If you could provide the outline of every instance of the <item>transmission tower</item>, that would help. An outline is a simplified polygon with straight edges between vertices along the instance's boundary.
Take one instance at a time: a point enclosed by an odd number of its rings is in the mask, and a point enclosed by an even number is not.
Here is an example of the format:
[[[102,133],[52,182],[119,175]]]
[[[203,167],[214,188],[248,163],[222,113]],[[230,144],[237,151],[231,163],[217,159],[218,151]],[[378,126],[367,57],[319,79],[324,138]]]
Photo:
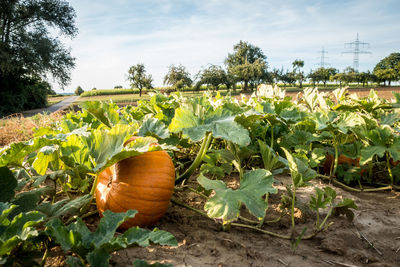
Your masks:
[[[359,55],[362,54],[371,54],[371,52],[369,51],[360,50],[360,46],[362,48],[370,48],[370,44],[368,43],[359,41],[359,36],[357,32],[356,40],[354,42],[346,43],[345,44],[345,49],[346,47],[353,48],[354,46],[354,50],[350,50],[342,52],[342,54],[345,53],[350,53],[354,54],[353,63],[353,67],[355,71],[358,71],[359,63]]]
[[[323,46],[321,51],[317,51],[322,54],[321,55],[319,58],[320,59],[320,63],[315,64],[318,65],[323,68],[325,68],[325,66],[330,65],[330,64],[325,61],[325,60],[329,58],[330,57],[327,57],[324,55],[328,53],[324,48]]]

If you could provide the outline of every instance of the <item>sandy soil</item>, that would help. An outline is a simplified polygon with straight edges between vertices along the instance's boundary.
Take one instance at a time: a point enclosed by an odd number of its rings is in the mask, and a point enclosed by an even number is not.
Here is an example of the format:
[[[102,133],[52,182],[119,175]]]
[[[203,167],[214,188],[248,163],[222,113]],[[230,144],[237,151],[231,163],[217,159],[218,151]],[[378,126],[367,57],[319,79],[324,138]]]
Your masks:
[[[177,239],[180,245],[174,248],[157,246],[153,245],[146,248],[134,247],[115,252],[111,260],[111,266],[130,266],[135,259],[144,259],[150,262],[155,261],[172,264],[175,266],[270,266],[400,266],[400,193],[396,192],[366,193],[350,193],[332,186],[337,192],[339,198],[345,197],[354,199],[359,208],[355,213],[355,219],[351,221],[342,216],[329,219],[334,224],[326,231],[321,233],[311,240],[302,240],[294,254],[291,249],[290,241],[273,237],[248,229],[233,227],[227,232],[222,231],[220,225],[204,216],[172,203],[166,215],[155,225],[160,229],[170,231]],[[290,183],[290,177],[286,176],[276,177],[280,182],[278,195],[270,196],[270,209],[267,214],[267,220],[276,218],[278,214],[274,209],[280,201],[280,196],[285,190],[284,184]],[[187,189],[174,195],[174,198],[184,202],[194,207],[201,208],[204,200],[196,194]],[[285,216],[280,222],[262,226],[266,230],[284,234],[289,234],[290,216]],[[304,211],[296,220],[299,233],[305,226],[312,230],[312,225],[315,221],[314,215]],[[309,196],[313,191],[312,187],[299,190],[299,200],[308,202]],[[316,179],[313,185],[321,187],[326,186]]]

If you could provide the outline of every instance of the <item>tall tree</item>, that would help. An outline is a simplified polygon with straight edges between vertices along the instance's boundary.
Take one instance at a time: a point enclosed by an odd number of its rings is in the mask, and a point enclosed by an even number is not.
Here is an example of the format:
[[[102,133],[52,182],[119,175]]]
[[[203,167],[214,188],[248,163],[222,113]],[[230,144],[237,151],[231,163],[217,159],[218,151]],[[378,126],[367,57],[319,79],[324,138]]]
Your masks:
[[[144,64],[140,63],[130,67],[128,71],[128,81],[130,81],[130,84],[131,88],[138,88],[139,90],[139,95],[141,98],[143,88],[151,89],[153,80],[151,75],[146,75],[146,72]]]
[[[18,105],[26,100],[26,88],[30,87],[35,84],[38,80],[46,79],[50,75],[62,85],[66,85],[70,79],[70,71],[74,66],[74,58],[70,55],[70,51],[64,47],[58,37],[50,31],[59,30],[59,36],[70,37],[74,37],[77,33],[77,29],[75,25],[75,11],[67,2],[59,0],[0,0],[0,100],[0,104],[4,105],[3,101],[11,101],[8,106]]]
[[[373,71],[373,75],[374,73],[378,79],[385,84],[387,80],[390,87],[392,81],[396,81],[400,80],[400,53],[391,53],[390,55],[384,58],[379,62],[378,62]]]
[[[258,85],[262,81],[268,78],[266,57],[260,48],[247,42],[241,41],[238,44],[234,45],[234,53],[227,55],[229,56],[225,59],[225,63],[228,69],[228,73],[235,77],[239,81],[244,83],[244,90],[248,90],[248,85],[252,83],[253,87]]]
[[[296,60],[292,62],[293,69],[294,75],[295,73],[295,78],[299,83],[299,87],[302,88],[302,84],[305,78],[304,72],[300,69],[304,67],[304,61],[299,59],[296,59]]]
[[[183,88],[186,86],[190,87],[191,86],[193,82],[191,78],[189,73],[183,65],[177,65],[179,66],[171,65],[170,64],[168,72],[164,78],[164,84],[171,85],[174,89],[178,90]]]

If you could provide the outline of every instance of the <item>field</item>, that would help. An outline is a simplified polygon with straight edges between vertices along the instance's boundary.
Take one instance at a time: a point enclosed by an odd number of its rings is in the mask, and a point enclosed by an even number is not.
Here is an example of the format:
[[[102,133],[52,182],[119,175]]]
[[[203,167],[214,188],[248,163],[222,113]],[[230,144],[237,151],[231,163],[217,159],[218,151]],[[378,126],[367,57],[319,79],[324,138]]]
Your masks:
[[[186,93],[145,95],[147,100],[120,107],[115,104],[95,101],[78,103],[82,110],[65,114],[37,126],[29,138],[0,148],[0,171],[3,186],[0,190],[0,263],[17,265],[69,266],[109,266],[146,266],[263,266],[396,266],[400,264],[400,93],[370,91],[366,97],[351,95],[344,89],[322,93],[312,89],[304,90],[297,101],[291,101],[280,88],[267,87],[256,96],[191,95]],[[126,220],[138,223],[143,228],[117,229]],[[126,175],[143,179],[143,185],[133,185]],[[154,219],[157,228],[145,225]],[[2,121],[2,129],[12,128]],[[19,117],[15,124],[23,124]],[[149,265],[155,261],[163,264]]]

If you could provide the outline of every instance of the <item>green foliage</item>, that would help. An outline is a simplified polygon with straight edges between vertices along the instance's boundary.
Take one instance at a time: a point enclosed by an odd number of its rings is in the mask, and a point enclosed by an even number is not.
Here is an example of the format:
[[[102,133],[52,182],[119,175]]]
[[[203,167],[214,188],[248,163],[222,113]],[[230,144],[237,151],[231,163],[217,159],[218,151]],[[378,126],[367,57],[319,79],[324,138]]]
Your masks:
[[[225,60],[228,70],[228,74],[233,76],[236,81],[244,83],[244,90],[248,90],[248,85],[251,84],[254,88],[258,86],[261,82],[267,80],[268,77],[266,57],[260,48],[247,42],[241,41],[239,43],[234,45],[234,53],[228,55]]]
[[[131,94],[135,94],[139,93],[139,89],[135,89],[104,89],[92,90],[83,92],[80,96],[83,97],[97,96],[106,95],[118,95]]]
[[[20,111],[24,109],[31,109],[47,106],[46,97],[49,91],[49,84],[41,82],[49,73],[62,85],[67,84],[70,78],[69,71],[74,65],[74,58],[70,56],[70,51],[61,44],[59,37],[51,36],[50,31],[59,30],[61,36],[74,37],[77,32],[75,25],[75,11],[66,1],[19,1],[1,1],[0,17],[3,18],[0,27],[0,107],[1,105],[0,115]]]
[[[212,86],[213,90],[218,90],[220,85],[226,85],[229,83],[228,79],[229,79],[227,74],[224,69],[223,69],[219,66],[215,65],[211,65],[207,68],[206,68],[199,72],[198,77],[199,81],[195,84],[198,88],[202,85]]]
[[[377,64],[374,68],[373,72],[380,81],[386,83],[386,80],[388,83],[390,87],[391,82],[400,80],[400,53],[391,53],[391,54],[383,59],[379,62]]]
[[[93,266],[108,266],[108,262],[111,257],[110,253],[115,250],[127,247],[134,244],[142,246],[148,246],[150,242],[162,245],[176,246],[177,242],[173,236],[167,232],[156,229],[152,231],[135,227],[129,229],[122,235],[114,237],[116,229],[126,220],[134,217],[137,211],[130,210],[124,213],[116,213],[106,210],[95,232],[91,232],[80,218],[75,222],[67,226],[62,223],[60,219],[56,218],[51,220],[46,224],[49,230],[50,234],[62,248],[66,252],[70,251],[76,253],[79,257],[69,257],[68,261],[81,266],[86,262]]]
[[[75,93],[74,91],[75,95],[80,96],[83,92],[84,94],[84,90],[80,87],[82,86],[78,86],[75,91]]]
[[[235,190],[228,188],[224,182],[219,180],[211,180],[201,175],[196,179],[200,185],[204,187],[207,190],[214,190],[216,194],[207,201],[204,207],[209,217],[222,220],[223,224],[228,224],[235,220],[239,217],[239,214],[241,203],[245,204],[250,213],[256,217],[259,220],[263,219],[268,206],[268,204],[262,197],[267,194],[272,193],[277,193],[277,189],[273,188],[273,178],[270,172],[263,169],[259,169],[245,173],[243,178],[240,182],[240,188]]]
[[[316,70],[311,72],[308,76],[308,78],[310,78],[313,83],[316,83],[323,82],[324,86],[326,86],[326,82],[332,79],[330,78],[335,76],[338,72],[339,71],[334,68],[326,68],[322,67],[317,69]]]
[[[144,64],[139,63],[130,67],[128,71],[128,81],[130,81],[131,88],[138,88],[139,90],[139,96],[141,96],[143,88],[151,89],[153,88],[152,83],[153,79],[151,75],[146,75],[146,72]]]
[[[177,185],[200,169],[197,191],[207,199],[204,208],[209,216],[227,227],[241,225],[236,220],[248,223],[245,227],[267,232],[262,226],[269,204],[269,194],[278,191],[273,187],[275,174],[289,172],[292,178],[280,206],[282,214],[278,219],[290,212],[292,219],[292,234],[283,238],[291,239],[295,247],[300,240],[311,237],[329,226],[328,217],[334,214],[351,215],[355,205],[351,200],[338,201],[333,188],[316,189],[307,206],[317,215],[317,222],[310,236],[310,230],[295,231],[294,210],[303,208],[302,199],[296,197],[296,189],[310,185],[311,179],[320,176],[338,183],[343,180],[350,186],[368,184],[390,184],[397,186],[400,181],[400,167],[395,165],[400,156],[398,95],[395,103],[381,100],[374,90],[366,98],[348,97],[345,89],[334,90],[332,99],[314,89],[304,89],[304,97],[296,103],[285,97],[284,91],[272,88],[260,97],[241,98],[207,94],[200,97],[186,98],[179,92],[168,95],[151,94],[149,100],[139,100],[137,106],[120,107],[111,103],[87,102],[81,105],[82,111],[68,113],[52,126],[38,129],[31,140],[11,144],[0,149],[0,225],[0,264],[16,260],[28,244],[34,246],[38,252],[59,244],[68,255],[67,262],[72,266],[81,266],[87,263],[98,266],[106,265],[112,251],[136,244],[146,246],[152,242],[164,245],[176,245],[176,240],[164,231],[133,228],[118,236],[113,235],[119,224],[136,213],[114,214],[106,212],[95,233],[89,230],[82,219],[90,211],[98,173],[118,161],[153,150],[170,149],[178,173]],[[316,172],[332,165],[334,160],[335,171],[328,178]],[[226,175],[237,178],[234,183],[226,182]],[[133,135],[139,137],[126,144]],[[245,218],[249,213],[257,219]],[[240,215],[244,207],[249,211]]]
[[[170,66],[169,67],[168,72],[164,78],[164,84],[171,85],[175,90],[179,90],[184,88],[185,86],[189,87],[191,86],[193,82],[191,78],[189,73],[183,65],[177,65],[179,66],[172,65]]]

